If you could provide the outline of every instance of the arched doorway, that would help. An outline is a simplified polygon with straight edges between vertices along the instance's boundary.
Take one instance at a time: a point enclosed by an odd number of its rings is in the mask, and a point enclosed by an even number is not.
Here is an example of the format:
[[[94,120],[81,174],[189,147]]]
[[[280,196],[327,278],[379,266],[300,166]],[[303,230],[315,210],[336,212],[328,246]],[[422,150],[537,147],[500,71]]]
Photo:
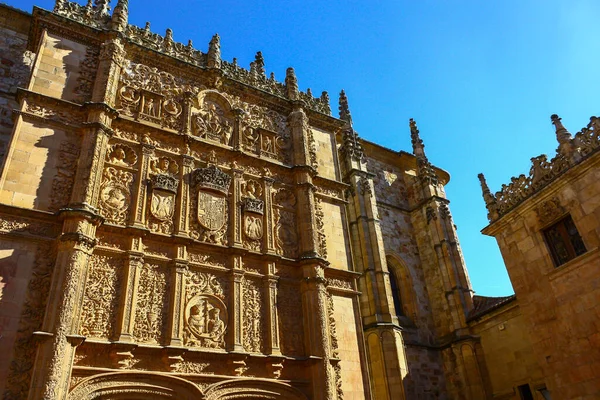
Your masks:
[[[257,379],[234,379],[226,381],[220,382],[206,389],[205,400],[260,400],[307,400],[307,397],[289,384],[267,380]]]
[[[78,383],[69,393],[68,400],[136,400],[201,399],[203,395],[200,389],[191,382],[177,377],[148,372],[117,372],[93,376]]]

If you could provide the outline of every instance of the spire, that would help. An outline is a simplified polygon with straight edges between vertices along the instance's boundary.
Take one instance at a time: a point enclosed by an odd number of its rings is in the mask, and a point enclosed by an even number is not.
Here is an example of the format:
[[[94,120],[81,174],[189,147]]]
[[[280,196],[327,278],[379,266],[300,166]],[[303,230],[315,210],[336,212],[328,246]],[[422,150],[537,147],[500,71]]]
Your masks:
[[[351,114],[349,109],[348,100],[344,90],[341,90],[339,97],[339,117],[340,119],[346,121],[351,127],[352,125],[352,119]]]
[[[330,115],[331,114],[330,99],[327,91],[323,91],[320,97],[321,102],[325,108],[326,112]]]
[[[113,30],[119,31],[123,32],[126,28],[128,23],[128,0],[118,0],[117,4],[114,9],[111,20],[111,26]]]
[[[291,100],[298,100],[299,95],[298,94],[299,91],[297,79],[295,73],[294,68],[291,67],[286,70],[286,76],[285,81],[287,97]]]
[[[341,152],[356,161],[361,161],[364,154],[362,146],[359,136],[354,130],[352,124],[352,120],[348,104],[348,100],[344,90],[340,91],[339,104],[339,118],[347,123],[343,131]]]
[[[478,176],[481,185],[483,198],[487,208],[488,212],[488,220],[491,222],[496,219],[497,219],[499,215],[497,209],[497,203],[495,197],[491,193],[486,181],[485,177],[483,173],[479,173]]]
[[[413,152],[417,160],[417,175],[423,183],[436,185],[438,182],[438,178],[433,167],[427,158],[425,154],[423,141],[420,137],[418,128],[415,121],[411,118],[409,122]]]
[[[209,68],[220,68],[221,64],[220,47],[220,38],[217,32],[212,38],[209,43],[209,47],[207,57],[207,63]]]
[[[421,156],[426,158],[424,150],[424,145],[422,140],[420,137],[418,128],[414,119],[410,118],[409,123],[411,134],[411,139],[413,150],[413,154],[416,156]]]
[[[264,59],[261,51],[258,51],[255,56],[255,60],[254,62],[257,74],[262,77],[266,79],[266,75]]]

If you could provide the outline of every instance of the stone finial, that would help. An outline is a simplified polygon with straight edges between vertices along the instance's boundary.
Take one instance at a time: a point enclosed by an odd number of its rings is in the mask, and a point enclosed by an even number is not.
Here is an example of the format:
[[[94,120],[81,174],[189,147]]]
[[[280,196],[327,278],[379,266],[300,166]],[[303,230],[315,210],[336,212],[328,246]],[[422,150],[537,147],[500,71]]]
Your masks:
[[[297,100],[299,97],[299,92],[297,79],[295,73],[294,68],[291,67],[286,70],[286,76],[285,81],[287,97],[291,100]]]
[[[415,120],[410,117],[409,123],[411,134],[411,141],[413,149],[413,154],[417,156],[425,156],[424,147],[425,147],[421,138],[420,137],[418,128]]]
[[[499,214],[498,215],[497,204],[495,197],[491,193],[486,181],[485,177],[483,173],[479,173],[478,176],[481,185],[483,198],[486,205],[488,212],[488,220],[491,222],[498,218]]]
[[[209,68],[220,68],[221,64],[220,40],[220,37],[217,32],[210,40],[209,45],[207,56],[207,63]]]
[[[577,162],[581,160],[581,155],[573,142],[572,136],[570,132],[564,127],[559,116],[554,113],[551,117],[552,124],[555,126],[556,133],[556,137],[559,144],[557,151],[560,154],[572,163]]]
[[[339,98],[339,118],[347,123],[346,124],[342,132],[342,145],[340,149],[343,155],[355,161],[361,162],[364,156],[364,151],[358,135],[352,125],[352,118],[349,109],[347,97],[344,90],[341,90]]]
[[[118,0],[117,4],[114,9],[111,19],[111,26],[113,30],[119,31],[123,32],[126,28],[128,23],[128,0]]]
[[[418,128],[415,121],[411,118],[409,122],[411,133],[411,140],[414,154],[417,160],[417,175],[422,182],[428,184],[432,184],[434,185],[438,183],[438,178],[433,167],[427,158],[425,154],[423,141],[420,137]]]
[[[54,10],[52,10],[56,13],[60,12],[60,11],[64,10],[67,1],[65,0],[56,0],[55,3]]]
[[[95,13],[98,17],[102,17],[109,16],[110,7],[109,2],[109,0],[94,0],[94,7]]]
[[[257,74],[261,76],[262,77],[266,78],[266,73],[264,59],[261,51],[258,51],[255,56],[255,61],[254,61]]]
[[[150,22],[146,22],[145,25],[144,29],[144,33],[147,37],[151,32],[151,26]]]
[[[557,139],[560,144],[562,144],[570,140],[572,136],[570,132],[564,127],[561,121],[562,119],[556,114],[552,114],[551,117],[552,124],[555,126],[556,134]]]
[[[340,119],[345,121],[349,124],[352,125],[352,119],[351,114],[349,109],[348,100],[344,90],[341,90],[339,97],[339,117]]]
[[[169,51],[173,48],[174,44],[173,36],[173,32],[171,28],[167,28],[165,34],[165,36],[163,40],[163,49],[168,52]]]
[[[330,99],[327,91],[323,91],[320,97],[320,100],[323,105],[324,105],[326,110],[329,115],[331,114]]]

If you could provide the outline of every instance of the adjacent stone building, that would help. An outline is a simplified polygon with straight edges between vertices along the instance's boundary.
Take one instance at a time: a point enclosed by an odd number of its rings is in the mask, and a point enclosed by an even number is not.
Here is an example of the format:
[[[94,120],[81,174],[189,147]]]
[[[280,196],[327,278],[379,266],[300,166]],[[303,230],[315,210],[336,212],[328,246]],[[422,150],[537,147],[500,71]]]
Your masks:
[[[597,157],[598,140],[594,124],[573,139],[560,129],[561,160],[538,160],[534,175],[495,194],[484,191],[492,223],[484,232],[498,237],[518,297],[492,298],[473,295],[444,189],[450,175],[428,162],[416,122],[409,122],[413,153],[393,151],[361,139],[354,130],[346,94],[339,93],[339,119],[331,115],[328,93],[300,92],[293,68],[288,69],[283,84],[267,73],[260,51],[248,70],[220,58],[220,36],[214,35],[205,52],[173,40],[170,28],[163,36],[128,23],[128,1],[119,0],[111,14],[107,0],[82,5],[58,0],[52,12],[35,7],[31,14],[0,5],[0,352],[0,391],[4,399],[375,399],[533,399],[592,398],[598,385],[597,261],[598,224]],[[566,261],[562,247],[545,253],[545,243],[570,237]]]

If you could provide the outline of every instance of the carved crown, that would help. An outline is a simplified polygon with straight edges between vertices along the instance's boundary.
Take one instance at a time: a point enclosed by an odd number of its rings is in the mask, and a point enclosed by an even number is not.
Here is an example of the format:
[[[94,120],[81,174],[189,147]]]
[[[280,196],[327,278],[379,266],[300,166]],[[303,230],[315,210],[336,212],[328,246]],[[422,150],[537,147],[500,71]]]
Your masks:
[[[243,201],[243,206],[245,211],[257,213],[262,215],[264,212],[264,204],[263,200],[257,199],[248,198],[244,198]]]
[[[160,189],[176,193],[178,188],[179,181],[174,177],[169,175],[163,174],[154,175],[152,180],[153,188]]]
[[[200,187],[215,190],[227,194],[232,178],[214,165],[211,165],[206,168],[199,168],[194,171],[194,183]]]

